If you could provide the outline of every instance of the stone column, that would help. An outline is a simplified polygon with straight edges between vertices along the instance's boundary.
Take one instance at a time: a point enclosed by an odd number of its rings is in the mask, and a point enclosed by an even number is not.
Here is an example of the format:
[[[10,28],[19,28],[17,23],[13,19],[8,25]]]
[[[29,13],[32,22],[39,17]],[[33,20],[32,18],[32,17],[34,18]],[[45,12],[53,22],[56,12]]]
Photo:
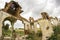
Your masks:
[[[37,32],[37,23],[34,23],[34,30],[36,34]]]
[[[11,23],[12,27],[12,35],[11,40],[12,40],[16,39],[14,37],[13,31],[14,29],[13,25],[14,27],[14,23]]]
[[[25,35],[27,32],[25,31],[28,31],[29,27],[29,23],[27,21],[23,20],[24,27]]]
[[[0,39],[2,35],[2,19],[0,17]]]
[[[26,33],[29,34],[30,29],[29,24],[26,24],[24,25]]]

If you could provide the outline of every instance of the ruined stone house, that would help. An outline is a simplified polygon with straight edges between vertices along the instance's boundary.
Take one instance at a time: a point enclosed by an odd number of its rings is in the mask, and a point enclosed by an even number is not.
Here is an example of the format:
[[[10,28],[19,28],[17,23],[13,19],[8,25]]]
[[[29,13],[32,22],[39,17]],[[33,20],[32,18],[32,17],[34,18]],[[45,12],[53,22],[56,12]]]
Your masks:
[[[3,22],[4,20],[9,20],[13,21],[11,18],[11,17],[16,19],[17,20],[23,21],[21,22],[24,24],[24,28],[26,32],[27,35],[28,30],[33,31],[36,33],[38,29],[37,28],[37,23],[42,31],[42,40],[47,40],[47,36],[48,38],[52,35],[53,31],[52,25],[53,27],[53,25],[57,25],[58,23],[58,22],[57,18],[53,18],[49,17],[49,16],[46,12],[42,12],[42,14],[41,12],[42,18],[37,19],[39,20],[35,20],[31,17],[29,18],[29,22],[28,20],[24,18],[20,15],[23,11],[21,10],[22,8],[17,2],[13,1],[12,1],[8,3],[7,2],[4,9],[0,10],[0,38],[2,35],[2,30]],[[6,18],[7,18],[8,19],[6,19]],[[53,23],[52,24],[52,22],[53,22]]]

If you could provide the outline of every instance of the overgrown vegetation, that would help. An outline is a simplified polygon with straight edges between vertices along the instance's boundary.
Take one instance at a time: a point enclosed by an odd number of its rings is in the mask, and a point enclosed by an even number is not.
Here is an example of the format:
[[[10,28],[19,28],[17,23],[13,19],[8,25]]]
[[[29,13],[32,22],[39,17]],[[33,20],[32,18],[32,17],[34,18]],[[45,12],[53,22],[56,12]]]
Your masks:
[[[7,25],[3,26],[2,31],[3,35],[6,36],[10,36],[11,32],[11,30],[9,30],[9,24],[5,24]]]
[[[24,31],[16,31],[17,34],[19,34],[19,36],[23,36],[24,35]]]
[[[60,40],[60,25],[56,25],[58,26],[53,27],[54,34],[52,34],[52,36],[47,40]]]
[[[26,40],[41,40],[42,36],[42,32],[40,30],[36,33],[33,31],[28,34],[28,37],[26,37]]]

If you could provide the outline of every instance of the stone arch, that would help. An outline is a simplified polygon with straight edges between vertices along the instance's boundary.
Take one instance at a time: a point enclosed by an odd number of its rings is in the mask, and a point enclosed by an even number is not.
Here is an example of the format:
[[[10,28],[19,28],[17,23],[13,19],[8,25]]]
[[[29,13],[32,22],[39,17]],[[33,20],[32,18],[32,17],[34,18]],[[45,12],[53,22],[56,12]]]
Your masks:
[[[11,22],[12,30],[11,32],[13,33],[14,27],[13,26],[16,20],[14,17],[10,16],[7,17],[6,16],[2,22],[2,37],[5,38],[4,37],[3,33],[4,35],[3,31],[5,30],[3,30],[4,26],[4,22],[7,20]],[[12,35],[13,37],[13,34]],[[2,39],[2,40],[3,40],[3,39]]]
[[[4,18],[2,25],[4,22],[4,21],[9,20],[11,23],[12,21],[16,22],[16,20],[18,20],[13,17],[9,17],[11,16]]]
[[[8,17],[5,18],[2,22],[2,27],[4,25],[4,21],[8,20],[9,22],[10,20],[11,25],[15,25],[13,24],[15,23],[17,19],[16,19],[13,17],[8,16]]]
[[[2,23],[4,26],[4,22],[7,20],[11,22],[12,21],[8,18],[10,17],[6,17],[3,21]]]
[[[11,24],[11,21],[7,20],[4,20],[2,23],[2,31],[4,29],[7,24],[9,25],[10,27]],[[10,22],[10,24],[5,22],[7,21]],[[9,27],[8,27],[8,28],[9,28]]]
[[[8,20],[9,21],[11,22],[11,26],[13,22],[14,23],[15,23],[17,19],[14,18],[9,16],[10,17],[6,17],[3,21],[2,23],[4,26],[4,21]]]
[[[2,27],[3,25],[2,24],[5,18],[7,17],[11,17],[12,16],[2,11],[0,11],[0,40],[2,36]]]

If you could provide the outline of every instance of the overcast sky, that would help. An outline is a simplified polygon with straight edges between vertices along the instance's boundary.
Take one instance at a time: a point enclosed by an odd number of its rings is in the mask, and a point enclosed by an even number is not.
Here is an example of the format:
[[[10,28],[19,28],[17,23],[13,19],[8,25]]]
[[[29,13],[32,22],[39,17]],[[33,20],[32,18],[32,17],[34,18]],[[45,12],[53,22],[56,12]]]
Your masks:
[[[59,18],[60,18],[60,0],[14,0],[20,4],[18,5],[21,5],[23,11],[25,11],[20,15],[27,19],[29,19],[29,17],[33,17],[36,21],[38,18],[42,18],[41,17],[40,13],[42,12],[46,12],[51,16],[55,17],[55,16]],[[0,9],[4,8],[5,4],[5,2],[9,2],[11,0],[0,0]],[[22,27],[23,26],[21,21],[17,20],[17,21],[14,26],[15,28],[18,27]]]

